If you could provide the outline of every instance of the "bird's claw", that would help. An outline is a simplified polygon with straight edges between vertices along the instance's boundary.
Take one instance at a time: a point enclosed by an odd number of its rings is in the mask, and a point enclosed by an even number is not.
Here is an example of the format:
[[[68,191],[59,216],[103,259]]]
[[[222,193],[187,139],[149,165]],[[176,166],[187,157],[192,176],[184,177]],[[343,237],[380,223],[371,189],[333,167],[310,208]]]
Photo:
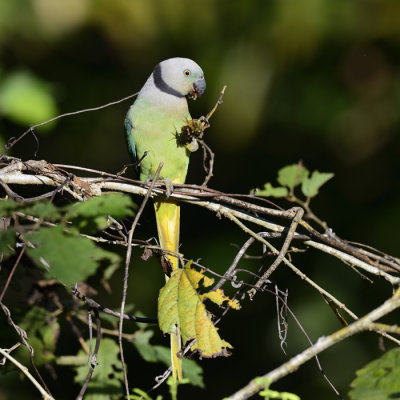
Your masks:
[[[202,115],[199,119],[200,122],[204,124],[203,127],[203,129],[209,128],[210,127],[210,123],[207,117],[203,116]]]
[[[166,199],[168,200],[171,195],[173,191],[173,186],[172,181],[168,178],[164,178],[163,181],[166,187]]]

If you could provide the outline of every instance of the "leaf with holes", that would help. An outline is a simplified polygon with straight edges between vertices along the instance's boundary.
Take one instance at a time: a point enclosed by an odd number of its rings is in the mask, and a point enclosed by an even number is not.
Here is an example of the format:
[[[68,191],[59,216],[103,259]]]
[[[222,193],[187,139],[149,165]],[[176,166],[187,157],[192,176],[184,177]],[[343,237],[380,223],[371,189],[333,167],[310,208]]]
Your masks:
[[[202,357],[229,356],[228,348],[232,348],[231,344],[220,338],[218,333],[218,329],[214,326],[203,302],[206,297],[220,305],[224,302],[228,302],[229,298],[223,295],[222,290],[211,294],[207,293],[200,295],[197,291],[201,281],[203,287],[209,287],[214,281],[207,277],[202,273],[191,268],[191,262],[188,262],[184,269],[178,269],[174,271],[166,284],[160,291],[158,306],[158,316],[160,329],[165,333],[170,333],[175,332],[177,325],[180,329],[184,343],[195,338],[196,341],[192,348],[200,353]]]

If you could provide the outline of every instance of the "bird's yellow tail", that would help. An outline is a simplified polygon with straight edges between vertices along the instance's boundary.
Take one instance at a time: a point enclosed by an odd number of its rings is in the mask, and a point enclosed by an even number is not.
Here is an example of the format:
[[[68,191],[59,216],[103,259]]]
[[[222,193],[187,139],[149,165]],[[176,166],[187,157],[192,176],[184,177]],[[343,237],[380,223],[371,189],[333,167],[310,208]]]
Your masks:
[[[154,203],[160,246],[164,249],[174,252],[178,252],[179,248],[180,218],[180,206],[175,201],[169,200],[159,200]],[[170,334],[171,352],[171,359],[172,371],[174,379],[178,380],[182,380],[182,359],[177,355],[181,350],[181,338],[179,328],[177,328],[176,332]],[[172,255],[166,255],[171,264],[173,271],[178,267],[178,258]]]

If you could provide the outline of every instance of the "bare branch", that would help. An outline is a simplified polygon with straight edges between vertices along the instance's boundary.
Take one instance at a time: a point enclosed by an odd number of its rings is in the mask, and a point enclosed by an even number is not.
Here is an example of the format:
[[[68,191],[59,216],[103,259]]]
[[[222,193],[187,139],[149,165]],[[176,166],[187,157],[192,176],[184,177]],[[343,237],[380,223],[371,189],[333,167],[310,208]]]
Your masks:
[[[39,391],[43,398],[43,399],[48,400],[54,400],[54,398],[46,392],[46,391],[39,383],[30,373],[27,367],[26,367],[20,363],[8,353],[9,352],[5,349],[0,348],[0,354],[1,354],[10,361],[18,368],[19,368],[24,375],[28,378]]]
[[[363,331],[374,330],[375,326],[374,322],[396,309],[400,307],[400,289],[398,289],[393,296],[378,307],[363,317],[344,328],[325,337],[321,337],[315,344],[297,355],[279,367],[261,377],[256,378],[249,382],[249,384],[231,396],[227,397],[226,400],[243,400],[247,399],[263,389],[269,387],[271,383],[275,382],[283,377],[288,375],[295,371],[302,365],[318,354],[330,347],[355,334]]]

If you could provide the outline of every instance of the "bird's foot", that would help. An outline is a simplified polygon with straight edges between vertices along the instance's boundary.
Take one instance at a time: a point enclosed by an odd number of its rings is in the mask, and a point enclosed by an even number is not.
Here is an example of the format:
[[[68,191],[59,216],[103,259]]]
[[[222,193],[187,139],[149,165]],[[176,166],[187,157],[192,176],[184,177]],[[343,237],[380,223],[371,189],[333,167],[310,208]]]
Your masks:
[[[174,189],[173,186],[172,181],[168,178],[166,178],[161,181],[165,184],[166,188],[166,199],[168,200],[172,193]]]
[[[211,126],[209,121],[207,117],[203,116],[202,116],[197,120],[202,124],[202,128],[203,130],[209,128]]]

